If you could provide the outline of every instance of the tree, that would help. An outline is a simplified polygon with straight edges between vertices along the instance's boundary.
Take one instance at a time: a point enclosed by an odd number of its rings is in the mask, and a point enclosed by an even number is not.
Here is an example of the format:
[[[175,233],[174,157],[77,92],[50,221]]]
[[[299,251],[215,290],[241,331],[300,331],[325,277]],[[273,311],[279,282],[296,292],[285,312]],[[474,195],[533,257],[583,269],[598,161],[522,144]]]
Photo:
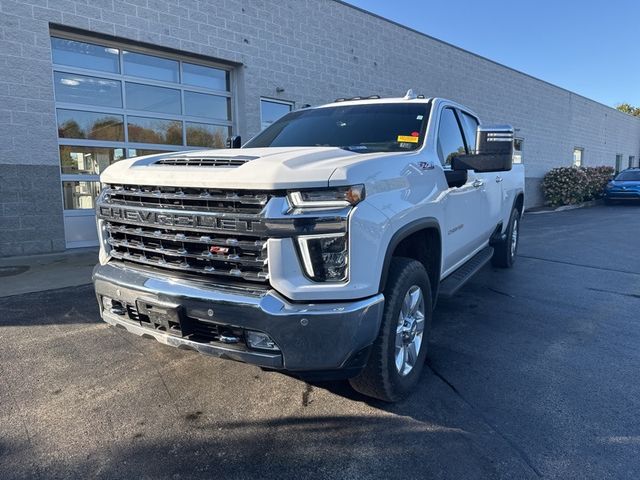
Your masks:
[[[623,103],[616,106],[617,110],[628,114],[634,116],[640,117],[640,107],[635,107],[627,103]]]

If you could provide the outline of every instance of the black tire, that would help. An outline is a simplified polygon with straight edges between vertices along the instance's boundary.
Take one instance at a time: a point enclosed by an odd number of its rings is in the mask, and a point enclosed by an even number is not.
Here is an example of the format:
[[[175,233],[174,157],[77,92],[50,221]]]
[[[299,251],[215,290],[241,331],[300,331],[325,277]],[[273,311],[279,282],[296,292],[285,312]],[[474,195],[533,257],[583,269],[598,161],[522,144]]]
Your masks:
[[[520,226],[521,214],[517,208],[513,208],[510,216],[509,223],[507,227],[506,236],[505,240],[493,245],[494,249],[494,253],[492,259],[492,264],[497,267],[504,268],[511,268],[515,262],[519,243],[520,234]],[[515,231],[515,245],[513,245],[514,240],[514,229]]]
[[[357,376],[349,380],[352,387],[357,391],[365,395],[388,402],[395,402],[407,396],[419,381],[426,357],[432,314],[432,299],[430,281],[424,266],[418,261],[406,258],[397,257],[392,259],[387,283],[384,291],[385,305],[379,334],[372,347],[368,361],[363,371]],[[424,303],[424,321],[421,341],[415,362],[409,371],[402,375],[396,365],[396,338],[403,301],[410,291],[417,292],[416,285],[421,290]]]

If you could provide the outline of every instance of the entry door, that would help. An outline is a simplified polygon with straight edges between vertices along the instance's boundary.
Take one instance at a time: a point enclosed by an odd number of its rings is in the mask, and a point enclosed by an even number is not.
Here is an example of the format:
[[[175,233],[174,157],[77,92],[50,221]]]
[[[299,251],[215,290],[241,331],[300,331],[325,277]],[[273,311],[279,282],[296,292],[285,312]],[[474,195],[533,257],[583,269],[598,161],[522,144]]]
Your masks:
[[[472,255],[482,244],[485,239],[484,235],[487,228],[487,215],[486,210],[488,206],[485,183],[475,172],[469,170],[465,184],[450,185],[443,200],[445,216],[445,230],[443,234],[444,272],[456,267]],[[467,153],[459,119],[453,108],[444,108],[441,113],[439,121],[437,143],[437,149],[439,157],[446,171],[451,169],[451,160],[455,155]]]
[[[502,217],[503,211],[503,172],[488,172],[486,173],[475,173],[476,178],[484,184],[479,187],[484,190],[486,205],[486,210],[484,213],[486,220],[486,229],[484,236],[488,239],[495,230]],[[459,117],[460,121],[466,141],[467,149],[470,153],[476,150],[477,132],[479,124],[478,120],[472,115],[466,112],[458,110]]]

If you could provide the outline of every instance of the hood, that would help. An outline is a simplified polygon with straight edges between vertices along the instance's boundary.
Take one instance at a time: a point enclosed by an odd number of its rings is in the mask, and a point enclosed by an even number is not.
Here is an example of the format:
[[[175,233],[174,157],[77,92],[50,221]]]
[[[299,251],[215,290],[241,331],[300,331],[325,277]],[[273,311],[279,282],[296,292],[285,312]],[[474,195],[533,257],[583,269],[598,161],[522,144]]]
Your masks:
[[[224,149],[178,152],[173,152],[122,160],[108,167],[101,175],[101,182],[146,185],[267,190],[277,189],[323,187],[328,186],[330,177],[336,169],[378,158],[404,154],[382,152],[364,154],[352,152],[336,147],[271,147],[267,148]],[[199,162],[208,166],[198,166]]]

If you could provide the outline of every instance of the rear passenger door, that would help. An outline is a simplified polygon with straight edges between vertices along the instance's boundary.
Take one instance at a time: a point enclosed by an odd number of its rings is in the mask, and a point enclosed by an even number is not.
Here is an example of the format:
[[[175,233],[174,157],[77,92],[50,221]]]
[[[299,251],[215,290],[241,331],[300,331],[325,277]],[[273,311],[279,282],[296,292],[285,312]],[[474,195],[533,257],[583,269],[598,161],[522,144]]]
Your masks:
[[[470,257],[481,244],[484,237],[487,222],[485,210],[486,206],[486,198],[476,175],[473,171],[468,171],[466,181],[456,183],[456,177],[462,172],[454,172],[451,168],[451,159],[457,155],[466,153],[466,146],[458,113],[453,107],[447,106],[440,111],[437,138],[437,153],[443,167],[449,186],[443,198],[445,230],[442,234],[443,238],[443,256],[444,266],[443,271],[447,273],[454,269]]]
[[[502,217],[503,199],[502,201],[503,189],[502,178],[499,171],[492,173],[475,173],[476,178],[480,180],[483,184],[481,187],[486,197],[484,200],[486,206],[486,210],[483,214],[487,222],[485,234],[487,238],[492,234]],[[479,123],[478,119],[470,113],[459,110],[459,116],[465,137],[467,149],[470,153],[476,150],[477,130]]]

